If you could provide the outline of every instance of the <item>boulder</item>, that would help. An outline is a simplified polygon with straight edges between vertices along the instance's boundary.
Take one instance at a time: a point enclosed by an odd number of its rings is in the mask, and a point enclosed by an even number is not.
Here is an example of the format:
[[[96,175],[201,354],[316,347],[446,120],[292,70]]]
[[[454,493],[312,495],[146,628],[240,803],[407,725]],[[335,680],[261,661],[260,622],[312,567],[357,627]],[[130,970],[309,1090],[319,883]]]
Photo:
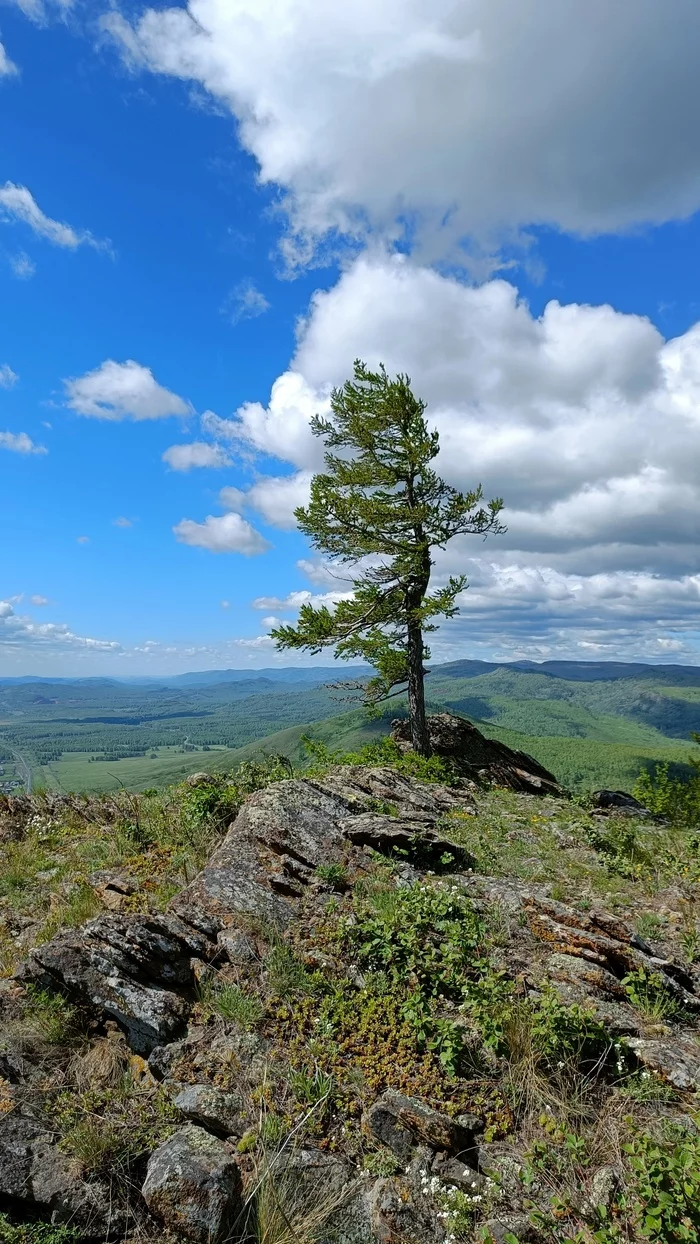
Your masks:
[[[599,809],[610,809],[625,810],[643,815],[649,815],[648,810],[634,797],[629,793],[616,790],[601,789],[594,792],[592,796],[593,807]]]
[[[480,783],[484,782],[532,794],[561,796],[565,793],[554,776],[533,758],[525,753],[511,749],[504,744],[486,737],[469,721],[449,713],[441,713],[429,717],[427,722],[432,754],[451,760],[457,773]],[[404,750],[411,750],[410,722],[406,719],[396,719],[391,726],[391,737]]]
[[[180,1128],[150,1156],[142,1194],[149,1209],[170,1230],[200,1244],[215,1244],[229,1235],[237,1219],[240,1223],[243,1212],[243,1203],[240,1173],[231,1153],[224,1143],[199,1127],[190,1124]]]
[[[392,1151],[401,1163],[407,1163],[418,1144],[451,1154],[458,1154],[467,1159],[475,1154],[475,1137],[483,1128],[483,1122],[476,1117],[464,1116],[454,1119],[434,1109],[417,1099],[411,1098],[390,1089],[368,1109],[363,1121],[366,1128],[374,1137]]]
[[[185,1087],[176,1097],[174,1104],[180,1112],[189,1120],[224,1138],[233,1135],[242,1136],[246,1126],[243,1116],[243,1101],[239,1095],[226,1092],[207,1084],[196,1084]]]
[[[404,1176],[378,1179],[369,1193],[370,1215],[372,1234],[370,1241],[375,1239],[382,1244],[439,1244],[446,1239],[444,1224],[431,1198],[422,1193]]]
[[[194,997],[195,979],[192,964],[193,956],[206,958],[212,950],[203,936],[172,916],[135,915],[131,916],[104,915],[90,921],[80,929],[61,932],[51,941],[36,948],[21,970],[22,980],[61,991],[77,1002],[95,1009],[102,1015],[114,1019],[126,1031],[132,1050],[146,1055],[156,1044],[165,1044],[179,1034],[185,1023]]]

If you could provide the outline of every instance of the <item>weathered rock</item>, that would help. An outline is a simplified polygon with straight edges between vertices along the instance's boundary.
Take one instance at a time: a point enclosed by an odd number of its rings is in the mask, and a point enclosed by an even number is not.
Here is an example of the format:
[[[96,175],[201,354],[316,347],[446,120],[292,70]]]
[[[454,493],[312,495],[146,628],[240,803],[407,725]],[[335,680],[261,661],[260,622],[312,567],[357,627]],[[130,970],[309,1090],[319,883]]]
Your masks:
[[[533,1226],[528,1215],[522,1214],[501,1214],[496,1218],[492,1218],[485,1221],[480,1229],[478,1239],[487,1240],[492,1244],[507,1244],[509,1238],[515,1237],[519,1244],[534,1244],[542,1238]]]
[[[312,1238],[317,1244],[372,1244],[370,1208],[363,1182],[339,1157],[316,1150],[291,1148],[272,1156],[267,1172],[263,1174],[257,1202],[264,1207],[277,1205],[286,1222],[291,1228],[290,1237],[302,1239]]]
[[[57,1148],[55,1136],[45,1122],[13,1112],[0,1117],[0,1198],[18,1204],[25,1204],[28,1215],[37,1214],[57,1223],[69,1223],[84,1235],[105,1238],[122,1236],[129,1223],[129,1216],[125,1208],[117,1205],[105,1184],[98,1180],[83,1182],[74,1163]]]
[[[474,866],[476,860],[466,849],[437,833],[422,820],[364,813],[341,822],[342,831],[351,842],[357,845],[366,845],[379,852],[389,854],[397,850],[419,859],[425,865],[436,865],[446,856],[450,856],[455,867],[467,869]]]
[[[700,1088],[700,1052],[696,1039],[646,1039],[631,1037],[628,1043],[642,1065],[680,1090],[696,1090]]]
[[[224,1138],[233,1135],[241,1136],[246,1126],[243,1113],[243,1102],[240,1096],[220,1090],[205,1084],[188,1085],[177,1095],[174,1103],[178,1110],[189,1120]]]
[[[649,815],[648,810],[633,796],[626,792],[615,790],[601,789],[594,792],[592,796],[593,807],[601,809],[621,809],[640,813],[644,815]]]
[[[475,1117],[462,1116],[459,1122],[416,1099],[407,1097],[393,1090],[389,1090],[372,1105],[365,1115],[364,1124],[374,1137],[391,1150],[402,1163],[407,1162],[417,1144],[427,1145],[432,1149],[460,1155],[466,1158],[475,1153],[475,1137],[483,1128],[483,1122]]]
[[[139,881],[125,873],[115,870],[100,870],[90,875],[88,879],[89,883],[105,906],[111,911],[121,911],[129,897],[140,889]]]
[[[459,1159],[437,1154],[431,1166],[432,1172],[438,1176],[442,1182],[464,1190],[471,1194],[478,1193],[485,1183],[485,1178],[472,1167],[465,1164]]]
[[[378,1179],[369,1193],[370,1217],[373,1237],[383,1244],[439,1244],[445,1239],[445,1230],[436,1208],[429,1197],[422,1195],[405,1177],[394,1177]]]
[[[520,751],[516,751],[497,741],[486,738],[471,722],[448,713],[442,713],[429,717],[427,722],[432,754],[450,759],[458,772],[471,779],[530,793],[560,795],[564,793],[556,778],[532,757]],[[406,718],[392,721],[391,735],[402,748],[411,749],[410,724]]]
[[[21,973],[23,979],[56,989],[114,1019],[126,1030],[132,1048],[138,1053],[147,1053],[156,1045],[171,1041],[183,1027],[190,1009],[195,981],[192,965],[192,957],[206,957],[211,952],[206,939],[173,916],[111,916],[99,916],[81,928],[61,933],[50,942],[35,949]]]
[[[387,768],[368,768],[360,766],[340,766],[318,780],[291,779],[276,783],[248,798],[224,840],[195,881],[171,902],[171,912],[213,939],[233,928],[237,938],[242,917],[254,917],[284,928],[295,915],[299,902],[317,867],[347,850],[353,824],[379,800],[391,803],[401,817],[411,814],[412,832],[417,841],[435,838],[434,823],[444,812],[458,809],[473,810],[472,795],[438,786],[427,786]],[[413,830],[413,815],[420,814]]]
[[[167,1228],[200,1244],[212,1244],[226,1237],[243,1210],[240,1172],[230,1152],[223,1142],[202,1129],[191,1124],[183,1127],[160,1146],[150,1157],[142,1195],[150,1211],[164,1222]]]
[[[605,1166],[598,1169],[593,1176],[589,1190],[582,1200],[580,1208],[582,1215],[593,1219],[602,1210],[607,1211],[610,1207],[621,1182],[620,1172],[613,1166]]]

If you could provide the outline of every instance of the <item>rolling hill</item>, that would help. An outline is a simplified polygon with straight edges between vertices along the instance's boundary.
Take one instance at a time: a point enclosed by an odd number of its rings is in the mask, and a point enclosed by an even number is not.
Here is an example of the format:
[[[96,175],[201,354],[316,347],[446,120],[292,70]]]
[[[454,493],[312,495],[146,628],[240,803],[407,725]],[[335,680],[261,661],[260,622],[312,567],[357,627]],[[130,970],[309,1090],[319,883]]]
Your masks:
[[[250,671],[209,671],[161,681],[73,680],[0,680],[0,786],[21,782],[29,769],[34,784],[73,790],[141,789],[174,781],[195,770],[229,768],[259,750],[279,751],[297,760],[302,756],[301,736],[308,732],[340,750],[351,749],[389,729],[390,719],[402,712],[400,700],[392,701],[383,718],[369,723],[361,709],[349,710],[323,683],[332,675],[356,677],[364,670],[320,667]],[[700,730],[700,669],[693,667],[590,662],[561,662],[500,664],[465,660],[434,667],[427,684],[430,703],[474,720],[485,733],[533,755],[573,788],[601,785],[630,786],[639,770],[665,760],[682,770],[692,749],[691,732]]]

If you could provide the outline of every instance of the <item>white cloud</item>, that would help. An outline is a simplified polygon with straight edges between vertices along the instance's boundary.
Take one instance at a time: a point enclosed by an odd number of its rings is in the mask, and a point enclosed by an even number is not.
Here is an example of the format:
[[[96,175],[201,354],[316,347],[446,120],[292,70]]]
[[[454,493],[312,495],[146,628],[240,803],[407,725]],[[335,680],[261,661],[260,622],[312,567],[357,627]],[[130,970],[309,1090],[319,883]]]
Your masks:
[[[113,520],[113,525],[119,528],[125,529],[133,527],[133,520],[130,519],[124,516],[120,516]]]
[[[254,608],[262,610],[274,609],[280,611],[297,611],[305,604],[312,604],[316,609],[324,606],[332,607],[341,600],[352,598],[352,591],[332,591],[325,593],[313,593],[308,590],[302,589],[290,593],[284,598],[273,596],[265,596],[257,598],[252,602]]]
[[[5,432],[0,432],[0,449],[5,449],[17,453],[25,455],[45,455],[48,451],[44,446],[36,444],[25,432],[15,433],[7,431]]]
[[[85,545],[90,542],[90,538],[86,535],[82,535],[77,538],[77,543],[81,545]]]
[[[275,477],[261,476],[255,483],[245,490],[234,487],[224,487],[219,494],[220,503],[227,509],[241,514],[247,506],[259,512],[267,523],[282,529],[293,529],[296,525],[294,514],[295,509],[308,503],[312,473],[308,471],[301,471],[291,475]]]
[[[9,258],[9,262],[12,273],[17,279],[22,280],[32,279],[36,271],[36,265],[32,260],[23,250]]]
[[[536,318],[509,283],[496,279],[476,288],[401,259],[375,256],[357,258],[332,290],[315,295],[289,370],[275,380],[268,405],[245,403],[231,420],[217,420],[217,434],[262,455],[290,463],[297,469],[290,475],[259,476],[249,490],[225,490],[220,499],[231,510],[257,509],[272,525],[289,526],[294,505],[303,500],[324,446],[310,434],[308,419],[314,411],[327,409],[330,387],[348,376],[355,356],[411,374],[414,388],[428,403],[428,415],[441,433],[440,471],[455,487],[468,488],[482,481],[487,496],[504,495],[509,532],[488,542],[486,563],[472,538],[457,539],[436,559],[436,581],[465,570],[473,580],[463,608],[480,619],[481,644],[498,637],[505,655],[507,634],[537,636],[554,651],[576,653],[578,643],[605,644],[609,627],[623,656],[636,621],[644,634],[634,652],[649,641],[658,656],[657,636],[676,642],[675,628],[700,627],[698,514],[700,510],[700,323],[668,343],[648,320],[603,306],[549,304]],[[345,589],[342,570],[307,557],[297,565],[328,599]],[[294,609],[296,593],[285,601],[264,597],[265,610]],[[443,634],[477,636],[457,623]],[[671,633],[652,636],[654,628],[667,628]]]
[[[150,369],[132,360],[123,363],[107,360],[97,368],[81,377],[64,381],[68,407],[81,415],[114,421],[125,419],[143,420],[191,414],[191,406],[180,397],[157,383]]]
[[[230,602],[227,600],[222,600],[220,603],[220,607],[224,610],[228,610],[230,607]]]
[[[16,653],[34,654],[42,651],[59,655],[67,649],[77,649],[90,650],[96,653],[114,653],[121,651],[121,645],[115,641],[108,641],[77,635],[64,623],[35,623],[30,618],[16,614],[11,600],[0,600],[0,656],[6,659]],[[42,598],[32,598],[32,603],[44,602]]]
[[[38,24],[42,24],[47,20],[49,13],[56,12],[59,16],[64,16],[73,4],[75,0],[46,0],[46,4],[43,0],[14,0],[15,4],[25,15]]]
[[[323,444],[309,433],[308,418],[327,407],[329,387],[347,377],[354,356],[385,363],[391,372],[408,370],[441,435],[440,469],[453,485],[468,488],[481,481],[488,495],[505,496],[509,533],[492,544],[498,558],[516,549],[528,558],[568,557],[561,570],[585,567],[592,572],[609,567],[667,569],[670,548],[688,572],[700,567],[696,525],[700,504],[700,324],[667,343],[648,320],[603,307],[550,303],[536,319],[511,285],[499,279],[474,288],[399,258],[363,257],[355,262],[330,292],[316,294],[290,370],[275,380],[268,405],[246,404],[226,424],[230,438],[240,437],[254,450],[293,463],[296,475],[258,480],[246,498],[273,522],[289,523],[291,498],[274,513],[273,499],[302,486],[318,463]]]
[[[207,516],[202,524],[189,519],[182,519],[173,529],[178,541],[191,546],[203,548],[215,553],[239,553],[249,556],[263,553],[272,547],[268,541],[243,518],[238,513],[227,513],[221,516]]]
[[[0,367],[0,388],[8,389],[14,386],[19,379],[18,375],[14,372],[10,366],[6,364],[2,364]]]
[[[256,318],[265,313],[270,307],[268,300],[252,281],[247,280],[240,283],[232,290],[223,307],[223,312],[230,320],[233,325],[248,319]]]
[[[21,222],[29,226],[36,235],[59,247],[75,250],[82,245],[87,245],[100,250],[109,249],[109,244],[95,238],[88,231],[77,231],[69,225],[55,220],[45,214],[39,207],[30,191],[25,187],[8,181],[0,189],[0,218],[8,222]]]
[[[17,75],[19,71],[17,66],[10,58],[3,45],[0,41],[0,78],[13,76]]]
[[[189,7],[147,8],[133,26],[114,11],[103,21],[132,63],[197,83],[237,116],[241,141],[258,161],[261,181],[283,187],[294,229],[307,241],[334,230],[361,237],[371,229],[392,240],[407,222],[428,253],[443,253],[465,236],[515,235],[527,225],[540,224],[586,235],[685,217],[700,207],[700,134],[691,121],[700,107],[696,49],[700,41],[700,9],[695,0],[677,0],[671,16],[660,0],[529,0],[515,5],[509,0],[353,0],[341,6],[318,0],[189,0]]]
[[[194,468],[220,468],[230,465],[231,460],[223,447],[204,442],[195,442],[187,444],[173,445],[163,453],[162,458],[174,471],[186,472]]]
[[[35,594],[30,597],[30,603],[36,607],[41,607],[49,605],[49,599],[39,594]]]

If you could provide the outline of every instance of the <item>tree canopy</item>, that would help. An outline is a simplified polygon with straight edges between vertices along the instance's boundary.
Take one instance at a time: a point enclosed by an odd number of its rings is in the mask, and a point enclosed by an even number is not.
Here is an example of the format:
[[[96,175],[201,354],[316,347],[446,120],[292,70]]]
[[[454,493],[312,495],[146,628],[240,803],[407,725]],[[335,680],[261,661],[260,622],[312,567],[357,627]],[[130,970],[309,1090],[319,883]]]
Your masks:
[[[344,570],[349,592],[332,607],[303,604],[296,625],[281,624],[271,632],[279,648],[317,652],[332,645],[338,658],[363,658],[376,672],[363,689],[365,700],[371,706],[402,689],[407,690],[413,747],[424,755],[429,753],[424,694],[425,661],[431,656],[423,641],[425,633],[435,630],[438,617],[450,617],[458,612],[457,597],[468,586],[465,575],[453,576],[430,592],[433,549],[443,549],[456,536],[465,534],[492,535],[506,530],[498,519],[504,502],[498,498],[484,503],[481,485],[465,494],[448,485],[431,466],[439,451],[439,435],[425,420],[425,403],[414,395],[408,375],[389,376],[383,365],[376,372],[357,359],[352,379],[332,392],[330,416],[315,415],[311,423],[313,433],[325,441],[325,470],[313,477],[309,504],[294,511],[299,526],[315,548]]]

